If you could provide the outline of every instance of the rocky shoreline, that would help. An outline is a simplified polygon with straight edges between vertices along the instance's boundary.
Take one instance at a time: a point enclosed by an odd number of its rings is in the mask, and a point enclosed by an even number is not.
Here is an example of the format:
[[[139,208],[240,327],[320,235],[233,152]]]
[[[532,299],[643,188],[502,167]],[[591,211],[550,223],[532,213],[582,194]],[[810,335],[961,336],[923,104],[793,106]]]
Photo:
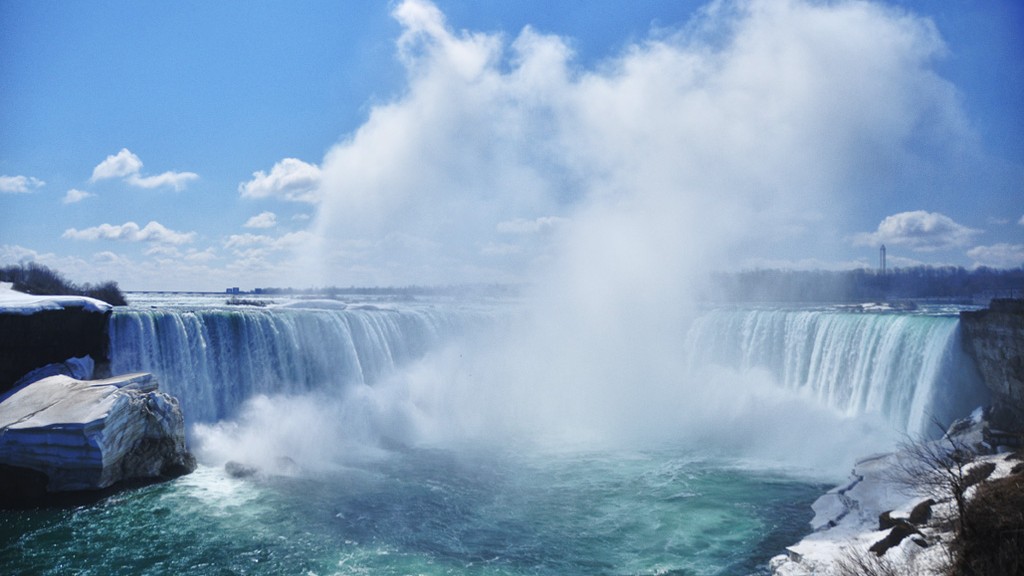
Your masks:
[[[934,575],[948,572],[955,554],[959,511],[952,493],[923,479],[917,484],[907,473],[927,463],[921,461],[920,446],[926,446],[926,453],[939,453],[949,446],[964,447],[973,454],[963,468],[962,477],[966,483],[965,497],[969,502],[981,486],[1003,479],[1015,478],[1018,485],[1024,484],[1024,469],[1021,453],[992,443],[989,423],[979,411],[970,420],[961,422],[944,438],[903,448],[895,452],[868,457],[857,462],[851,472],[850,480],[826,493],[812,505],[816,515],[811,522],[812,532],[771,560],[768,566],[774,576],[881,574]]]

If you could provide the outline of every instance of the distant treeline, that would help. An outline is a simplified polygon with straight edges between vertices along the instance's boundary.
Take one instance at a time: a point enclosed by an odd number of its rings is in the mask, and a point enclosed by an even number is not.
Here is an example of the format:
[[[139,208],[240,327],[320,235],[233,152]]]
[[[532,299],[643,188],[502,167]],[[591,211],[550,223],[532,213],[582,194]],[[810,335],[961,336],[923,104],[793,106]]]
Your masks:
[[[13,265],[0,267],[0,281],[13,283],[13,288],[18,291],[35,295],[65,295],[86,296],[100,300],[116,306],[122,306],[127,304],[123,294],[119,288],[117,282],[110,281],[97,284],[91,284],[87,283],[79,285],[67,280],[60,273],[45,266],[33,262],[22,265]]]
[[[985,302],[992,297],[1022,297],[1024,293],[1024,268],[1000,269],[981,267],[971,270],[960,267],[919,267],[889,269],[884,274],[877,270],[865,269],[834,271],[760,270],[714,274],[714,293],[709,296],[708,300],[757,302],[853,302],[916,299],[932,299],[969,303],[975,301]]]

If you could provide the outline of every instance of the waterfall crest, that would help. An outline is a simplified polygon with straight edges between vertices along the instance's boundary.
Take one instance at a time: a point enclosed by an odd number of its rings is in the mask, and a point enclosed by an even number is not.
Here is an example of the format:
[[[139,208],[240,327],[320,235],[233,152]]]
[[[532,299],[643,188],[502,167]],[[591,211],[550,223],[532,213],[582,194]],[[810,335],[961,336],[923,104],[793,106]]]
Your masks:
[[[224,307],[184,309],[165,307],[118,309],[112,316],[110,328],[112,369],[116,374],[143,370],[158,375],[163,389],[179,398],[187,418],[193,422],[213,422],[231,416],[245,400],[259,394],[299,394],[373,383],[382,377],[450,340],[487,324],[487,314],[478,311],[446,310],[431,307],[390,309],[372,307],[341,309],[229,308]]]
[[[959,321],[957,316],[896,313],[856,313],[832,310],[752,309],[714,309],[697,318],[688,333],[686,348],[691,366],[700,363],[715,363],[743,370],[766,369],[779,386],[795,391],[847,416],[879,414],[897,431],[914,435],[930,432],[932,418],[944,419],[949,414],[962,415],[960,404],[972,402],[973,390],[980,389],[976,371],[960,345]]]

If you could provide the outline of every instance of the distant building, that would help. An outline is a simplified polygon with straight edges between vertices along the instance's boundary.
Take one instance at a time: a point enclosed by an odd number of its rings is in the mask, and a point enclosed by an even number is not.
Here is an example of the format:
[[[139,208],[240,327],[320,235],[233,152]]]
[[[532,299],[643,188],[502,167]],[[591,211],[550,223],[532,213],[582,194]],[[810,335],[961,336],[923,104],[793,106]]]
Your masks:
[[[227,289],[226,288],[226,293],[229,294],[240,294],[240,288],[238,287],[232,287]]]
[[[880,258],[879,265],[880,273],[884,275],[886,272],[886,248],[884,244],[880,248]]]

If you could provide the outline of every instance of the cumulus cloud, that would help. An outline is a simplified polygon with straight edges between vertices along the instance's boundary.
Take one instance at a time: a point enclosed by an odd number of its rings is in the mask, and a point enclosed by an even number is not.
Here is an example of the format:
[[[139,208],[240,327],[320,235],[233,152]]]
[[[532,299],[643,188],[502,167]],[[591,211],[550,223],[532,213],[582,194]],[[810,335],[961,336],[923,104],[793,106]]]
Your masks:
[[[0,263],[7,264],[21,264],[33,261],[41,261],[54,258],[54,254],[50,253],[46,254],[42,254],[32,249],[18,245],[0,244]]]
[[[122,148],[117,154],[109,156],[94,168],[90,182],[118,178],[133,186],[149,189],[168,186],[178,190],[183,189],[188,182],[198,179],[199,175],[191,172],[174,172],[170,171],[151,176],[141,176],[143,164],[140,158],[126,148]]]
[[[130,242],[146,242],[162,244],[178,245],[192,242],[196,236],[194,232],[183,233],[172,230],[155,221],[151,221],[144,227],[140,227],[134,222],[127,222],[121,225],[113,225],[105,223],[98,226],[79,230],[75,228],[67,229],[61,237],[76,240],[116,240]]]
[[[854,238],[855,245],[866,246],[876,246],[882,244],[906,247],[914,251],[923,252],[943,250],[965,246],[981,231],[961,225],[949,217],[942,214],[918,210],[894,214],[883,219],[875,232],[858,234]]]
[[[321,177],[320,167],[294,158],[285,158],[274,165],[269,173],[262,171],[254,172],[251,180],[240,184],[238,190],[243,197],[250,198],[261,198],[276,197],[291,201],[315,204],[319,201],[319,189]]]
[[[103,161],[94,168],[90,181],[94,182],[107,179],[118,178],[122,178],[138,174],[141,170],[143,164],[139,157],[132,153],[128,149],[124,148],[114,155],[110,155]]]
[[[65,195],[62,201],[63,204],[70,204],[79,202],[89,197],[95,196],[91,193],[77,189],[69,189]]]
[[[35,177],[19,175],[15,176],[0,175],[0,193],[28,193],[45,185],[45,182]]]
[[[277,225],[275,212],[265,211],[248,219],[244,225],[244,227],[251,228],[271,228]]]
[[[987,246],[977,246],[967,251],[967,255],[973,260],[975,266],[986,266],[996,268],[1013,268],[1024,266],[1024,244],[1020,244],[998,243],[998,244]]]

